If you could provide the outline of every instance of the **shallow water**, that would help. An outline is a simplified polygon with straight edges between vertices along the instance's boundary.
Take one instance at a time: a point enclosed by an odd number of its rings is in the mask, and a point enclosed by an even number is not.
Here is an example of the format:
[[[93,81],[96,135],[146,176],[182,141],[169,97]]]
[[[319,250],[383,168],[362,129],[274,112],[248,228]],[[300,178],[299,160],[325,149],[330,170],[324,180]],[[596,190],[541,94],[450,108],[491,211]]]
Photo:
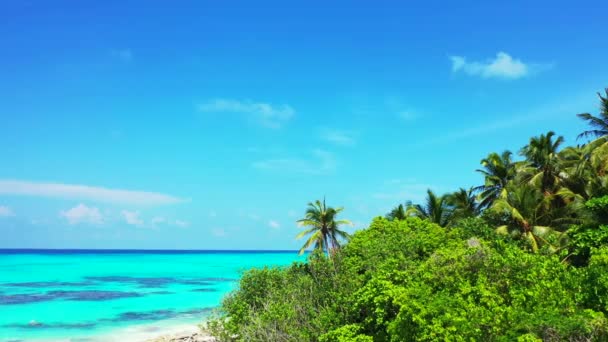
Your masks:
[[[120,251],[18,251],[0,250],[0,341],[24,341],[37,340],[80,341],[95,340],[100,336],[107,336],[136,327],[162,333],[167,325],[193,324],[203,321],[213,308],[218,306],[222,297],[234,287],[240,274],[244,269],[269,265],[286,265],[301,258],[294,252],[238,252]]]

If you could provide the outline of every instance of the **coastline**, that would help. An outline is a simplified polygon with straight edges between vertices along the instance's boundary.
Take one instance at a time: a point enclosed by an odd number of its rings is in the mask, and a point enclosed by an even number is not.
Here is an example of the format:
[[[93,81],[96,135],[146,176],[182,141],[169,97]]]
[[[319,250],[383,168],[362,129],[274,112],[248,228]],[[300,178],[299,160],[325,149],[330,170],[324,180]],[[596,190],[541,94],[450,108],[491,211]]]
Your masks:
[[[6,340],[0,338],[0,341],[11,341],[15,340],[19,341],[44,342],[72,342],[77,341],[104,342],[207,342],[216,342],[216,339],[202,331],[197,323],[177,323],[173,321],[171,322],[165,322],[133,325],[95,335],[60,338],[51,338],[15,339],[11,338]]]
[[[160,336],[152,339],[146,340],[146,342],[216,342],[216,339],[210,335],[200,331],[197,327],[196,331],[184,331],[177,333],[173,333]]]
[[[94,337],[92,341],[116,341],[139,342],[213,342],[217,341],[211,335],[204,333],[196,323],[177,323],[174,321],[167,321],[148,324],[135,325],[127,327],[105,334]]]

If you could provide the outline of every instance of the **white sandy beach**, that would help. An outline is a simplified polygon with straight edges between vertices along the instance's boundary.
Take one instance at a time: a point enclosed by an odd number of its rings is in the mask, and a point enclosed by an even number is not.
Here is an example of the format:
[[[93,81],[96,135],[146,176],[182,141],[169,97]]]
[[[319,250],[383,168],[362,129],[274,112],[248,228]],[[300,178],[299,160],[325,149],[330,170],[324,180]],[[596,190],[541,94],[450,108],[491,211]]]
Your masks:
[[[171,342],[175,341],[192,342],[212,342],[216,340],[208,335],[201,332],[200,328],[194,324],[171,324],[161,323],[151,324],[136,325],[121,329],[111,333],[99,336],[94,338],[95,341],[103,341],[151,342]]]
[[[92,336],[69,338],[51,338],[17,339],[18,341],[45,342],[70,342],[86,340],[92,342],[215,342],[214,338],[202,332],[196,324],[178,323],[170,320],[151,324],[140,324],[114,330],[110,332]]]

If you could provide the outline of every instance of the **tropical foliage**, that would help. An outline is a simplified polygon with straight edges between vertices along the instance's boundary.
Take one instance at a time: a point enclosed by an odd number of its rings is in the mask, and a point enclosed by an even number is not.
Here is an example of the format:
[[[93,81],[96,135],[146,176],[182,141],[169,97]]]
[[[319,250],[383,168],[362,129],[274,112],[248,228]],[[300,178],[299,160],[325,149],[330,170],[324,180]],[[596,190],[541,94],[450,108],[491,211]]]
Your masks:
[[[310,235],[303,248],[316,247],[305,262],[282,268],[253,269],[245,272],[237,289],[225,298],[216,318],[209,323],[209,328],[222,341],[309,341],[332,342],[463,341],[608,341],[608,177],[608,92],[600,95],[600,115],[579,114],[591,127],[579,137],[593,138],[582,145],[566,146],[564,138],[551,131],[532,138],[518,152],[519,159],[511,152],[491,153],[481,161],[482,184],[471,188],[461,188],[452,193],[438,194],[429,189],[423,202],[400,204],[383,217],[376,218],[367,229],[358,231],[344,244],[346,234],[337,227],[347,222],[335,220],[343,208],[333,209],[319,201],[309,204],[305,219],[298,221],[308,228],[298,236]]]
[[[336,249],[340,248],[340,241],[348,238],[349,234],[339,228],[342,225],[353,225],[349,220],[337,220],[336,217],[344,208],[333,208],[326,205],[325,199],[322,201],[318,200],[309,204],[304,218],[297,221],[299,225],[306,228],[296,237],[299,239],[305,236],[310,235],[300,250],[299,254],[303,254],[305,250],[312,246],[316,249],[330,253]]]
[[[600,102],[600,107],[599,116],[593,116],[592,114],[586,113],[577,114],[577,116],[584,120],[588,122],[592,129],[582,132],[579,136],[579,138],[586,137],[593,137],[597,138],[602,137],[608,137],[608,87],[605,90],[605,94],[603,97],[600,92],[598,95]]]
[[[311,253],[306,263],[296,263],[288,267],[255,269],[245,272],[237,289],[224,299],[217,317],[208,324],[208,329],[222,341],[299,341],[340,342],[467,341],[607,341],[608,335],[608,250],[606,246],[593,250],[587,267],[577,268],[563,262],[558,256],[526,252],[515,240],[495,234],[483,235],[493,230],[480,218],[460,220],[449,229],[419,218],[390,221],[384,218],[376,218],[367,229],[356,232],[348,243],[330,259],[319,253]]]

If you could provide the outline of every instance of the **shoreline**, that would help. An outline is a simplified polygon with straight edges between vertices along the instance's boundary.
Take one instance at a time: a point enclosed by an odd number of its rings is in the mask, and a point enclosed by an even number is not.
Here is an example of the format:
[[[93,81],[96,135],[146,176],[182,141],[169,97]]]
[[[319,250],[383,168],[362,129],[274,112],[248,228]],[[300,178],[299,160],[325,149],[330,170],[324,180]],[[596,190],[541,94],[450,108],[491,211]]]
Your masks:
[[[71,342],[84,340],[92,342],[107,342],[111,341],[130,342],[216,342],[215,338],[201,330],[199,325],[194,323],[186,323],[164,322],[164,325],[152,324],[154,323],[134,325],[95,335],[52,338],[15,339],[19,341],[44,342]],[[0,338],[0,341],[12,341],[12,338],[6,339]]]
[[[145,340],[145,342],[216,342],[216,339],[210,335],[203,332],[196,326],[196,331],[184,331],[176,333],[171,333],[167,334],[151,339]]]
[[[210,335],[203,332],[199,327],[200,322],[196,323],[179,323],[172,321],[166,321],[156,323],[135,325],[123,328],[113,332],[93,337],[94,341],[117,341],[140,342],[215,342],[216,340]]]

